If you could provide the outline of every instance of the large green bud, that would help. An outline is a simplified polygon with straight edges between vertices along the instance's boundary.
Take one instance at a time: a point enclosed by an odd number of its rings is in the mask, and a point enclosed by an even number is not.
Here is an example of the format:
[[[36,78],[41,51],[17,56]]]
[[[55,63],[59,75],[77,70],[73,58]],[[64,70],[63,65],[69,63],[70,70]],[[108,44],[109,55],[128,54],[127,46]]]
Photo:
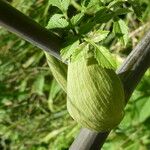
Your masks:
[[[84,127],[97,131],[101,131],[101,132],[110,130],[119,124],[122,119],[124,115],[124,108],[125,104],[124,97],[124,91],[122,85],[122,84],[119,78],[116,74],[114,70],[101,67],[93,56],[86,56],[82,57],[76,61],[72,62],[69,63],[68,67],[67,90],[67,108],[70,114],[73,118],[75,120]]]

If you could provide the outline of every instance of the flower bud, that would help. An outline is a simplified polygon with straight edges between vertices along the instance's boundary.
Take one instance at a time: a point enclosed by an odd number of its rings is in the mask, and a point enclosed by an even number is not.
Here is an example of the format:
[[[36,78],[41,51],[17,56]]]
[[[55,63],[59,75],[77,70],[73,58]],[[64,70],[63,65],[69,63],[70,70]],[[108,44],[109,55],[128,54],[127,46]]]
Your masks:
[[[82,126],[88,128],[92,130],[103,132],[104,131],[108,131],[110,130],[119,124],[122,119],[124,115],[124,105],[125,107],[124,92],[123,87],[121,82],[114,70],[101,67],[93,56],[89,56],[91,57],[82,57],[76,61],[72,62],[70,62],[68,66],[67,89],[67,108],[69,112],[73,119],[77,121]]]

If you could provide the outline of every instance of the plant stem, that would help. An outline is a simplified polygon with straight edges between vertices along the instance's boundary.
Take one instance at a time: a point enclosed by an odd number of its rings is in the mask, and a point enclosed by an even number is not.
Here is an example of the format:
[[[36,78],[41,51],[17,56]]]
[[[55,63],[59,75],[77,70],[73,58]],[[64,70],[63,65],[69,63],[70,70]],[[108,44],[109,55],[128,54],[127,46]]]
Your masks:
[[[61,39],[57,36],[52,33],[48,30],[44,28],[40,25],[16,9],[14,8],[10,5],[2,0],[0,0],[0,26],[4,27],[5,28],[9,31],[16,34],[20,37],[24,39],[34,45],[45,51],[46,51],[55,57],[59,59],[61,59],[59,53],[61,45]]]

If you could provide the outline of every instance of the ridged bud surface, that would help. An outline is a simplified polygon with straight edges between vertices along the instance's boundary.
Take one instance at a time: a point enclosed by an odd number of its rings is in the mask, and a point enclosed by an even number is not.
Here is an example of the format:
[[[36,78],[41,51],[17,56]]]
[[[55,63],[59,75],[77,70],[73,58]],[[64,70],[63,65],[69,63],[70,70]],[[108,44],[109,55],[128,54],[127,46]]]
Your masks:
[[[119,78],[116,74],[114,70],[104,68],[99,65],[98,64],[94,57],[91,57],[87,58],[83,57],[79,60],[74,62],[69,63],[68,67],[67,90],[67,108],[70,114],[73,118],[75,120],[84,127],[97,131],[108,131],[110,130],[119,124],[122,119],[124,115],[124,104],[125,106],[124,97],[124,93],[123,89],[122,84]]]

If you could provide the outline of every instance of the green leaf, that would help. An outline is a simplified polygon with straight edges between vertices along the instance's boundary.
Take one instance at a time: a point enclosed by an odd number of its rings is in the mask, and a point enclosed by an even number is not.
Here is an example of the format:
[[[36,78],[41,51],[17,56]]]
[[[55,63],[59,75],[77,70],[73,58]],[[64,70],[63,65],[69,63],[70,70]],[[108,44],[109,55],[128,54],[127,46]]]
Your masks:
[[[108,49],[102,46],[97,46],[95,49],[95,57],[99,64],[100,65],[105,68],[111,69],[115,69],[116,67],[116,63]]]
[[[62,8],[61,4],[61,0],[49,0],[49,5],[55,6],[61,10]]]
[[[87,51],[89,48],[89,44],[88,44],[84,42],[85,43],[80,44],[76,50],[74,52],[71,57],[71,61],[74,62],[72,61],[76,61],[82,57],[85,51]]]
[[[110,22],[110,20],[115,18],[113,17],[116,17],[120,15],[126,14],[132,11],[128,8],[119,8],[115,10],[107,9],[109,8],[102,6],[104,7],[101,7],[99,11],[95,14],[95,18],[93,19],[97,22],[95,23],[108,23],[109,20]]]
[[[61,10],[62,12],[66,12],[67,11],[70,4],[70,0],[49,0],[49,4],[53,6],[55,6]]]
[[[67,11],[70,4],[70,0],[62,0],[62,5],[64,10]]]
[[[105,39],[109,33],[109,31],[103,30],[98,30],[89,34],[89,38],[94,42],[97,43]]]
[[[83,18],[84,14],[83,13],[79,13],[77,14],[71,18],[71,21],[72,25],[76,26],[77,25],[80,23]]]
[[[47,27],[49,29],[60,28],[64,28],[68,26],[69,24],[67,20],[66,20],[62,14],[54,14],[49,20]]]
[[[133,9],[137,16],[137,17],[141,17],[142,16],[142,12],[141,7],[139,0],[129,0],[129,2],[132,6]]]
[[[110,20],[114,18],[115,13],[106,7],[101,7],[99,11],[95,14],[94,21],[97,23],[106,23]]]
[[[128,8],[120,8],[115,11],[114,12],[114,16],[117,16],[127,14],[130,12],[133,12]]]
[[[120,0],[112,0],[114,1],[110,2],[108,6],[106,7],[111,8],[117,7],[124,4],[124,1]]]
[[[81,34],[85,34],[91,31],[92,27],[93,28],[95,24],[93,21],[89,21],[89,22],[81,24],[81,25],[79,29],[79,33]]]
[[[125,22],[121,19],[119,19],[119,20],[114,22],[113,27],[113,31],[117,37],[118,37],[120,41],[123,45],[127,45],[129,39],[128,38],[128,27]]]
[[[89,39],[86,38],[85,41],[86,41],[94,47],[94,56],[98,62],[100,66],[104,67],[102,68],[112,69],[114,69],[112,70],[116,69],[116,63],[108,49],[106,47],[95,44],[94,42]]]
[[[79,40],[77,40],[75,41],[67,46],[68,47],[63,48],[61,51],[62,60],[65,61],[70,58],[70,57],[75,51],[78,47],[79,45]]]
[[[86,1],[83,5],[85,6],[85,11],[89,14],[94,14],[98,11],[99,11],[102,5],[101,1],[99,0],[91,0],[87,2]],[[87,5],[87,3],[88,3],[88,4]]]

